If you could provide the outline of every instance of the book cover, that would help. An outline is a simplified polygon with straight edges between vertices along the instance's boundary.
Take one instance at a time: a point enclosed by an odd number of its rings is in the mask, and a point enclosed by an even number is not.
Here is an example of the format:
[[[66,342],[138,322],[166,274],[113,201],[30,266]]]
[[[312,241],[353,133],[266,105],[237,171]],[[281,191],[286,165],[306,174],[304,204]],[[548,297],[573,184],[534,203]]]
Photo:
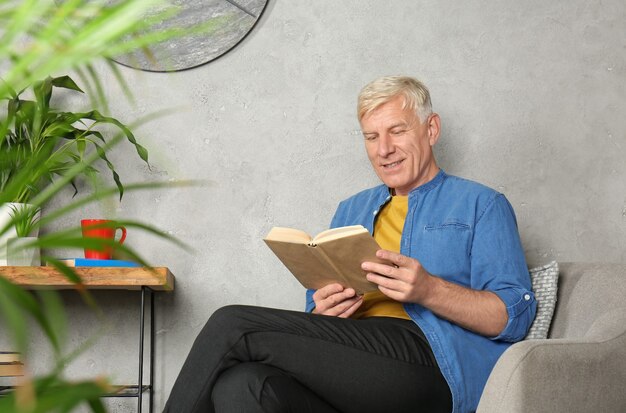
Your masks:
[[[125,260],[105,259],[98,259],[76,258],[69,259],[60,259],[58,260],[69,267],[140,267],[141,265],[135,262]]]
[[[366,272],[360,268],[363,261],[383,262],[375,256],[380,247],[368,231],[360,225],[330,229],[312,237],[303,231],[291,228],[273,227],[264,240],[267,245],[305,288],[316,289],[335,282],[347,287],[354,288],[359,294],[377,289],[377,285],[369,282],[365,276]]]

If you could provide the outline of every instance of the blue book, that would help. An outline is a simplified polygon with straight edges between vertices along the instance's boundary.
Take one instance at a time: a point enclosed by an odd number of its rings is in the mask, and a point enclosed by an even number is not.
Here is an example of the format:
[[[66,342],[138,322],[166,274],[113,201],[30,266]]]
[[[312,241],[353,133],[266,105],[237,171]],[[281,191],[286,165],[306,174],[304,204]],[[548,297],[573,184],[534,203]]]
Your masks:
[[[60,262],[70,267],[140,267],[141,265],[135,262],[123,260],[107,259],[97,259],[75,258],[70,259],[59,259]]]

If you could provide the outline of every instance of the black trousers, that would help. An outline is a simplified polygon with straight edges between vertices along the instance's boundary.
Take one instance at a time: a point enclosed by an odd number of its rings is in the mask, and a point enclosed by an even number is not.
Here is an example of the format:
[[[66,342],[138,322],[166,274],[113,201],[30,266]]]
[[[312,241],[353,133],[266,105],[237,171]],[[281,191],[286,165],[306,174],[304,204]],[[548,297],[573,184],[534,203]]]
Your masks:
[[[334,413],[395,412],[427,413],[451,412],[452,406],[450,390],[437,365],[429,345],[420,329],[411,321],[392,318],[375,317],[361,320],[345,319],[306,313],[247,306],[227,306],[215,312],[197,337],[172,390],[164,411],[168,413],[215,412],[253,413],[257,412]]]

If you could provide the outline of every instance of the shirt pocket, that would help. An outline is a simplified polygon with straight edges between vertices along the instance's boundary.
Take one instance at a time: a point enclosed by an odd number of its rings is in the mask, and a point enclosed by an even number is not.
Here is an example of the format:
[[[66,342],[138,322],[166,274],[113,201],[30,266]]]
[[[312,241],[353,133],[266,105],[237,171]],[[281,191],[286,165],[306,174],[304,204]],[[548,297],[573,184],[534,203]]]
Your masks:
[[[459,279],[462,274],[469,274],[470,270],[470,257],[472,233],[472,229],[470,225],[456,220],[452,220],[442,223],[425,225],[423,229],[422,247],[421,252],[422,257],[421,262],[428,271],[440,277],[455,281],[462,284],[467,284],[469,280]]]

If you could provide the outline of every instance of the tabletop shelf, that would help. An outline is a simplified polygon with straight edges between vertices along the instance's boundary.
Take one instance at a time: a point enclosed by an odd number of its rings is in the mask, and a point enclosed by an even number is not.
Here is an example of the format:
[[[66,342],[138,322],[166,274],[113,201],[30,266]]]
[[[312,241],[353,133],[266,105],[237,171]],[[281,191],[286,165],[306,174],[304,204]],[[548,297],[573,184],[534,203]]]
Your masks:
[[[167,267],[74,267],[73,270],[81,277],[83,286],[89,289],[107,289],[140,290],[143,286],[155,291],[172,291],[174,287],[174,276]],[[31,267],[21,266],[1,266],[0,275],[13,283],[29,289],[43,288],[58,289],[73,289],[77,286],[70,281],[59,271],[55,268],[50,266]]]

